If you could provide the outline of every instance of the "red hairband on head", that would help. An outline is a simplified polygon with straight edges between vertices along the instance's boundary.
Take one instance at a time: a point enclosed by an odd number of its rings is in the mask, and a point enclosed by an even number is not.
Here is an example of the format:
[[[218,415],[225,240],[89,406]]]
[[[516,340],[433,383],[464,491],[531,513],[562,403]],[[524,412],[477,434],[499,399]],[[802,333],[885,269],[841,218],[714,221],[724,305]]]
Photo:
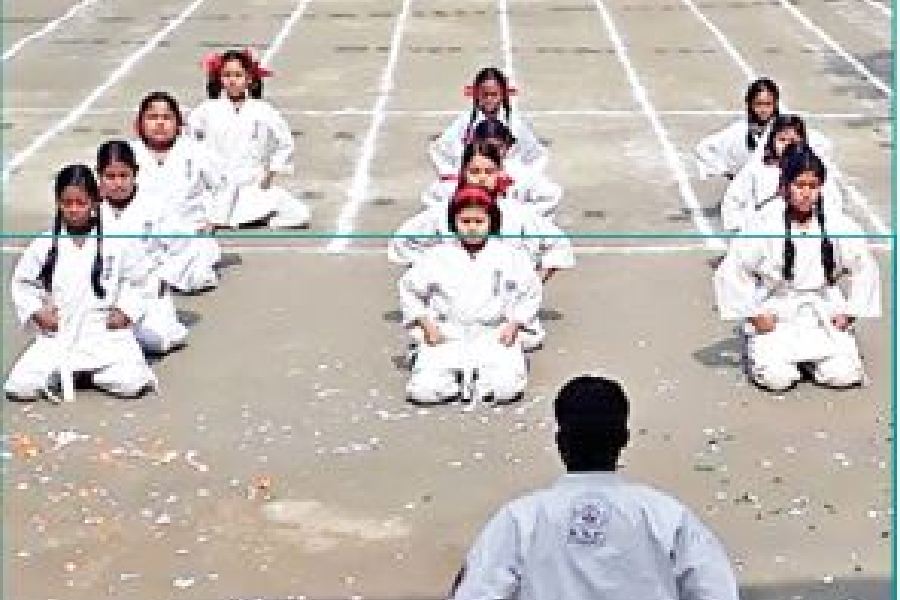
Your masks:
[[[488,190],[482,187],[469,185],[461,188],[456,191],[452,199],[452,203],[457,206],[466,202],[473,203],[488,208],[494,205],[495,199],[492,193]]]
[[[471,85],[466,85],[464,88],[464,97],[474,97],[476,90],[477,86]],[[508,85],[507,90],[507,95],[512,96],[517,95],[518,91],[517,88]]]
[[[224,59],[222,54],[212,52],[203,57],[201,64],[204,70],[209,76],[215,76],[219,74],[224,64]],[[252,66],[252,70],[251,74],[254,79],[260,79],[274,75],[273,71],[262,66],[251,48],[246,48],[240,52],[248,59]]]

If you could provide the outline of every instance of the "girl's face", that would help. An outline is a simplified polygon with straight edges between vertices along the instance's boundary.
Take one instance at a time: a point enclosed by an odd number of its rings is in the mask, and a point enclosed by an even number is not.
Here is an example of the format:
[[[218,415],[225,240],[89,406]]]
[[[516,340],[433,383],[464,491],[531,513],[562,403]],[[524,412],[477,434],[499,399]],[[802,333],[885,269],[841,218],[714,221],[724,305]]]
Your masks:
[[[165,101],[153,101],[142,115],[140,125],[142,136],[148,140],[151,145],[165,146],[174,140],[178,132],[178,125],[177,116]]]
[[[803,142],[803,138],[797,130],[793,128],[786,128],[776,132],[774,139],[774,148],[776,156],[779,157],[783,156],[785,150],[789,144]]]
[[[93,200],[84,188],[76,185],[70,185],[65,187],[57,200],[58,209],[61,211],[63,221],[68,228],[77,230],[87,228],[90,223],[94,204]]]
[[[484,241],[488,235],[490,230],[490,220],[488,212],[484,207],[478,206],[467,206],[456,213],[455,220],[456,230],[459,237],[464,244],[469,245],[477,245]]]
[[[250,84],[249,74],[244,68],[243,64],[238,60],[229,60],[223,64],[220,74],[223,88],[227,95],[231,99],[240,99],[244,97]]]
[[[112,204],[116,205],[120,205],[128,201],[132,196],[135,190],[135,172],[132,167],[125,163],[117,161],[113,161],[100,172],[100,186],[101,196]]]
[[[788,185],[787,201],[789,206],[794,213],[801,215],[806,215],[810,214],[819,198],[821,188],[823,183],[813,171],[804,171],[797,176]]]
[[[490,190],[495,189],[499,168],[492,160],[487,157],[479,155],[474,155],[464,169],[465,181],[466,184],[479,186]]]
[[[763,90],[752,99],[750,108],[757,121],[761,123],[766,123],[774,114],[776,106],[775,99],[772,93],[767,90]]]
[[[476,87],[476,101],[479,108],[482,112],[488,115],[493,115],[497,113],[503,102],[503,89],[499,82],[495,80],[489,79]]]

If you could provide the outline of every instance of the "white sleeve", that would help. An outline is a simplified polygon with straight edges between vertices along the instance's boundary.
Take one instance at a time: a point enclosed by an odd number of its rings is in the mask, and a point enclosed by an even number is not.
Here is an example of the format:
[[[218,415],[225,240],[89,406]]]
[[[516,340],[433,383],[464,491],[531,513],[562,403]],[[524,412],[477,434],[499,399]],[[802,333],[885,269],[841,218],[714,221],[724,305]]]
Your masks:
[[[762,239],[746,238],[734,238],[728,252],[714,273],[714,285],[716,301],[722,320],[734,320],[745,319],[759,314],[760,300],[756,291],[756,280],[753,273],[761,259]]]
[[[429,146],[429,155],[438,175],[456,173],[459,169],[462,153],[464,148],[463,137],[470,118],[470,111],[465,111],[456,118],[444,131],[439,138],[433,141]]]
[[[468,554],[460,582],[452,596],[453,600],[511,600],[517,597],[520,585],[522,565],[521,548],[518,529],[512,512],[508,507],[504,507],[485,525]]]
[[[752,213],[755,209],[753,173],[753,164],[752,160],[742,168],[728,185],[721,204],[721,212],[723,227],[726,231],[737,231],[743,228],[747,221],[748,213]]]
[[[523,250],[515,250],[518,254],[516,262],[516,277],[518,283],[514,300],[508,309],[506,317],[507,321],[527,325],[534,321],[540,308],[542,297],[542,284],[535,271],[531,261]]]
[[[391,239],[388,246],[388,257],[391,262],[403,265],[411,265],[430,248],[438,245],[444,241],[441,237],[442,229],[436,219],[437,213],[436,209],[427,209],[415,215],[403,223]]]
[[[696,165],[700,172],[702,177],[720,176],[729,173],[731,168],[729,157],[729,147],[735,134],[736,125],[732,124],[724,129],[710,135],[703,139],[696,145],[694,153]]]
[[[524,234],[531,238],[538,238],[528,240],[527,247],[536,248],[536,259],[538,268],[551,269],[567,269],[575,267],[575,257],[570,238],[557,226],[548,219],[539,215],[535,215],[524,221]]]
[[[881,293],[879,269],[865,238],[840,238],[833,241],[840,255],[839,266],[845,268],[849,271],[849,284],[848,295],[846,304],[848,313],[852,316],[862,318],[877,318],[881,316]],[[861,229],[848,219],[842,219],[846,224],[841,232],[831,232],[857,234],[861,233]]]
[[[11,283],[11,296],[19,323],[23,327],[28,325],[32,316],[43,307],[44,303],[49,296],[37,278],[44,263],[49,247],[47,240],[39,238],[32,241],[27,247],[21,256],[14,269]]]
[[[137,323],[146,312],[146,304],[145,291],[150,273],[147,255],[139,248],[138,244],[124,243],[119,250],[119,259],[121,263],[119,275],[119,293],[114,306],[122,311],[133,323]],[[104,244],[110,241],[105,239]]]
[[[528,192],[526,201],[533,206],[544,216],[549,217],[555,213],[562,197],[562,187],[558,184],[552,181],[544,174],[536,170],[531,171],[528,183]]]
[[[208,106],[207,102],[203,102],[188,113],[186,128],[187,135],[197,141],[203,142],[206,139],[208,131]]]
[[[227,182],[227,178],[225,174],[225,170],[219,158],[214,155],[204,144],[196,143],[192,147],[192,153],[191,157],[196,163],[200,178],[205,188],[212,194],[219,193],[225,186]]]
[[[534,132],[532,126],[518,114],[513,117],[515,124],[513,133],[516,137],[516,145],[519,146],[523,163],[537,171],[541,171],[545,169],[549,158],[549,154]]]
[[[682,521],[675,534],[674,555],[674,564],[679,600],[739,600],[737,583],[727,555],[719,542],[709,529],[688,511],[685,511]]]
[[[430,266],[430,261],[426,259],[415,263],[401,278],[398,283],[398,288],[403,316],[403,324],[408,327],[422,318],[429,317],[431,313],[428,304],[430,289],[433,279],[429,275],[433,270]]]
[[[269,106],[268,124],[271,134],[270,140],[272,144],[269,162],[269,168],[272,172],[280,174],[293,174],[293,162],[294,143],[289,125],[280,113],[273,107]]]

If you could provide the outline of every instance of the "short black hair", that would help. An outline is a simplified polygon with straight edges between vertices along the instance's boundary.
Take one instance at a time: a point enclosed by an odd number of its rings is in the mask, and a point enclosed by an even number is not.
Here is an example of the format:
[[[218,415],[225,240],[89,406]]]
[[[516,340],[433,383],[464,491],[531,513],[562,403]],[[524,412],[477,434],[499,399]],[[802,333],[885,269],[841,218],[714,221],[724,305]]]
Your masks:
[[[614,470],[621,451],[628,442],[629,435],[627,424],[629,413],[629,402],[621,384],[613,380],[597,376],[583,375],[568,381],[559,391],[554,406],[555,415],[558,426],[557,441],[561,456],[569,471],[603,471]]]

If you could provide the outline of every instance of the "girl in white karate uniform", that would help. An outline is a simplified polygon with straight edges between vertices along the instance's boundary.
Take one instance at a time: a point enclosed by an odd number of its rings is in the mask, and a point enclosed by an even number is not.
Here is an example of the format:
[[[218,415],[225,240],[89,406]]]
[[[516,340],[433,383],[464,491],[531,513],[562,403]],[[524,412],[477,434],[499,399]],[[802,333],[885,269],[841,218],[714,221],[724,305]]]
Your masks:
[[[860,227],[842,213],[827,214],[822,208],[821,193],[827,176],[824,164],[808,146],[791,146],[785,155],[782,168],[781,197],[767,204],[744,230],[749,234],[777,234],[784,237],[736,238],[714,277],[717,301],[722,318],[746,320],[750,377],[758,386],[775,391],[787,390],[802,379],[802,367],[820,384],[833,387],[846,387],[861,383],[864,376],[862,360],[852,330],[855,319],[880,316],[880,285],[877,266],[863,238],[828,236],[841,234],[860,235]]]
[[[781,168],[780,162],[786,148],[791,144],[806,144],[807,133],[803,119],[796,115],[778,115],[774,119],[762,153],[752,157],[729,184],[721,205],[723,227],[726,231],[735,232],[741,230],[757,211],[778,195]],[[822,203],[826,213],[843,210],[843,197],[833,178],[828,178],[822,187]]]
[[[144,271],[141,257],[131,252],[121,240],[104,238],[99,211],[100,198],[97,183],[90,169],[83,165],[70,165],[60,171],[55,181],[56,213],[52,232],[29,243],[15,268],[11,284],[12,297],[19,322],[35,332],[34,340],[13,366],[4,386],[6,394],[14,399],[31,400],[46,395],[55,399],[61,391],[64,398],[74,398],[74,374],[88,373],[96,387],[118,396],[133,397],[156,385],[156,379],[148,365],[132,332],[132,325],[141,319],[144,304],[140,288]]]
[[[216,198],[224,186],[224,174],[212,155],[199,143],[190,136],[182,135],[184,123],[179,105],[173,96],[165,92],[151,92],[141,101],[138,112],[136,128],[139,138],[132,146],[139,165],[137,183],[140,190],[168,206],[168,211],[174,221],[180,222],[180,227],[198,234],[187,247],[195,255],[192,262],[193,270],[189,281],[183,281],[179,288],[186,292],[198,291],[218,286],[218,277],[215,267],[221,259],[221,250],[216,240],[209,235],[213,230],[213,214]]]
[[[466,186],[457,191],[448,211],[452,231],[457,237],[451,242],[430,248],[401,279],[398,284],[405,326],[420,329],[424,342],[418,353],[407,388],[408,397],[415,402],[441,402],[453,399],[509,401],[521,395],[526,387],[526,365],[520,334],[535,321],[541,298],[541,286],[528,256],[516,247],[488,237],[501,231],[501,214],[488,191],[474,186]]]
[[[191,271],[191,254],[185,250],[195,241],[189,235],[194,232],[179,229],[179,222],[171,217],[171,209],[158,198],[144,193],[135,183],[138,167],[132,148],[127,142],[114,140],[102,144],[98,150],[96,167],[103,203],[101,208],[102,222],[107,233],[121,236],[124,242],[133,246],[144,258],[147,268],[143,291],[145,307],[144,315],[134,325],[134,334],[144,351],[154,354],[164,354],[184,344],[189,330],[178,320],[170,289]]]
[[[543,170],[535,168],[525,163],[517,150],[516,139],[508,127],[497,119],[490,118],[482,120],[473,130],[471,142],[482,142],[495,146],[502,158],[502,172],[501,179],[504,190],[504,196],[516,199],[535,210],[540,216],[553,220],[562,196],[562,188],[548,177]],[[424,193],[422,199],[425,204],[441,203],[445,205],[448,199],[443,182],[449,178],[444,175]]]
[[[225,175],[226,184],[216,203],[214,225],[234,227],[267,221],[272,228],[304,227],[309,224],[309,209],[304,203],[273,183],[275,176],[291,174],[294,144],[288,124],[274,107],[262,99],[262,77],[270,74],[257,63],[249,51],[228,51],[223,54],[210,56],[204,62],[209,77],[207,89],[209,98],[190,113],[189,126],[195,137],[200,140],[217,159]]]
[[[724,129],[704,138],[695,148],[696,163],[702,177],[724,176],[729,179],[736,175],[763,142],[773,118],[779,114],[779,89],[773,81],[767,78],[760,78],[750,84],[745,96],[746,117],[739,119]]]
[[[510,97],[514,92],[502,71],[493,67],[487,67],[478,72],[471,87],[466,91],[472,95],[472,106],[470,110],[462,112],[429,148],[429,155],[438,174],[456,173],[459,169],[462,154],[466,145],[471,142],[474,128],[479,122],[487,118],[499,119],[510,128],[517,141],[517,154],[522,163],[539,171],[544,169],[548,161],[548,152],[534,134],[531,127],[511,105]]]
[[[408,220],[399,228],[389,244],[389,257],[392,262],[410,266],[428,249],[453,237],[446,217],[450,198],[462,182],[495,191],[499,188],[505,192],[510,180],[502,170],[503,162],[501,153],[497,146],[479,141],[468,145],[464,152],[462,169],[458,177],[444,177],[439,186],[432,187],[428,208]],[[502,241],[519,247],[528,254],[542,281],[546,282],[556,271],[573,268],[575,261],[570,241],[557,226],[529,205],[512,195],[500,195],[497,199],[497,205],[503,217],[501,227]]]

